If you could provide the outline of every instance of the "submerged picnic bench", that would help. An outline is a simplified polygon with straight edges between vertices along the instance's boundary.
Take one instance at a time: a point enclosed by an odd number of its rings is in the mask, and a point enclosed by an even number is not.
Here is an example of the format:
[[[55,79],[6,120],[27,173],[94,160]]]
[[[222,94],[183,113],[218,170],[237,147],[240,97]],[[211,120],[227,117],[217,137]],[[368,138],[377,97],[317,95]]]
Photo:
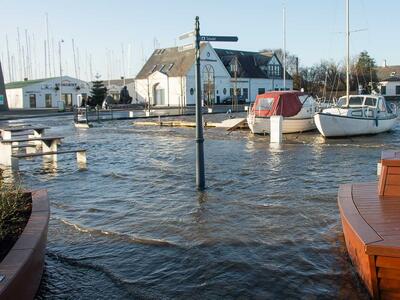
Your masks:
[[[61,154],[72,153],[76,153],[78,166],[79,169],[86,169],[86,149],[76,149],[64,150],[58,151],[58,146],[61,142],[64,137],[60,136],[39,136],[35,137],[28,137],[18,138],[2,139],[0,143],[0,164],[6,166],[10,166],[15,169],[18,169],[18,160],[21,158],[35,157],[39,156],[43,156],[52,160],[57,160],[57,155]],[[41,144],[42,152],[38,152],[22,154],[12,154],[12,148],[29,147],[32,145],[21,145],[18,143],[23,143],[25,142],[38,142]]]
[[[28,136],[33,137],[40,137],[44,135],[45,130],[51,128],[46,126],[21,125],[19,126],[11,126],[0,128],[1,136],[4,139],[9,139],[14,138],[16,134],[20,134],[28,131],[32,131],[33,133],[34,134]]]

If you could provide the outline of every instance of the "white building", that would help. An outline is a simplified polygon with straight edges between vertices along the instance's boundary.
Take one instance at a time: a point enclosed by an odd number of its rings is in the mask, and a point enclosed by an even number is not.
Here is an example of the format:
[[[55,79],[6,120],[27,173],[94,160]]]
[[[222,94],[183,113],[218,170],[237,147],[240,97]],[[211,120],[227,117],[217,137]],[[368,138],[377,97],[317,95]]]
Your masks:
[[[60,77],[42,79],[32,80],[28,80],[17,82],[12,82],[5,85],[8,103],[10,109],[23,109],[46,108],[59,108],[60,94],[61,94],[61,100],[64,101],[66,108],[70,108],[74,105],[79,105],[78,100],[78,95],[81,95],[85,100],[91,91],[87,82],[67,76],[62,76],[61,90],[60,87]]]
[[[126,78],[125,80],[123,79],[118,79],[104,80],[103,83],[107,89],[107,94],[112,96],[115,102],[118,103],[120,102],[120,95],[121,89],[125,86],[127,86],[127,88],[131,97],[134,98],[135,92],[134,86],[135,86],[134,82],[134,78]]]
[[[400,77],[393,74],[392,76],[383,79],[379,82],[380,92],[385,98],[387,100],[400,100]]]
[[[254,100],[257,95],[269,90],[278,90],[283,89],[283,70],[282,65],[275,54],[221,49],[215,49],[208,43],[202,43],[200,55],[201,59],[202,99],[208,104],[218,104],[231,101],[235,85],[239,96],[239,100],[249,102]],[[195,104],[195,49],[185,47],[173,47],[175,48],[156,49],[138,74],[135,81],[135,97],[140,101],[146,102],[150,101],[151,105],[164,106],[186,106]],[[286,89],[293,89],[293,81],[290,75],[286,73]]]

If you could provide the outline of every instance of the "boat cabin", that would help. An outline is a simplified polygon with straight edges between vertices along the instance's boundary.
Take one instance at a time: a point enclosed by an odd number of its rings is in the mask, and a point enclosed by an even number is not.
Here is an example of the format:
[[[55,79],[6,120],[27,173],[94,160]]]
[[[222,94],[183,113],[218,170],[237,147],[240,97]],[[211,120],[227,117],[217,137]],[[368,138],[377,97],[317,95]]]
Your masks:
[[[250,111],[255,114],[256,117],[269,117],[275,115],[280,115],[284,117],[291,117],[296,115],[299,113],[303,106],[312,106],[314,102],[314,98],[312,96],[302,92],[296,91],[271,91],[266,93],[257,95],[255,102]]]
[[[392,105],[388,105],[385,100],[384,96],[364,95],[350,95],[348,105],[346,96],[339,98],[337,103],[337,107],[342,108],[351,108],[351,116],[358,117],[375,118],[377,113],[378,115],[387,114],[391,114],[395,112],[396,108]]]

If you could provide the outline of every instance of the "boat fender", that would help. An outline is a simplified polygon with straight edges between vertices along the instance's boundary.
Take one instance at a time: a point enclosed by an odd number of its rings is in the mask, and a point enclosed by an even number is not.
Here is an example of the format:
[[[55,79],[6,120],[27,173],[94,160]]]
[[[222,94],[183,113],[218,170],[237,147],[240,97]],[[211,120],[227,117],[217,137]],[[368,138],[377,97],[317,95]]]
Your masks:
[[[377,128],[378,126],[378,115],[375,120],[375,124]]]

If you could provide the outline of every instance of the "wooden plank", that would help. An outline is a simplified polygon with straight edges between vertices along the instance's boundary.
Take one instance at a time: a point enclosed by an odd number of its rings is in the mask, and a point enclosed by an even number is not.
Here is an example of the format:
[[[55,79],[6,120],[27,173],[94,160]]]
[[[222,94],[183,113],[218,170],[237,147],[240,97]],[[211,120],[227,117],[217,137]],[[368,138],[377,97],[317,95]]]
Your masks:
[[[395,175],[399,175],[400,173],[400,168],[398,168],[390,167],[388,170],[388,174]]]
[[[385,290],[393,292],[397,292],[400,293],[400,280],[390,279],[385,278],[381,278],[379,281],[379,289],[381,290]]]
[[[378,268],[378,278],[384,278],[391,279],[400,280],[400,269],[384,268]]]
[[[65,137],[61,136],[44,136],[40,137],[36,137],[24,138],[19,138],[2,140],[1,142],[4,143],[23,142],[34,141],[46,141],[59,139],[63,139]]]
[[[400,258],[391,257],[383,256],[377,256],[376,262],[376,266],[379,268],[386,268],[400,270]]]
[[[385,186],[384,195],[391,196],[399,196],[400,194],[400,185],[388,185],[388,184]]]
[[[41,130],[48,129],[51,127],[45,126],[20,126],[16,127],[6,127],[0,128],[0,131],[4,131],[17,132],[22,131],[37,130]]]
[[[355,205],[351,197],[352,185],[341,185],[339,189],[338,198],[338,203],[342,218],[343,218],[347,221],[354,232],[359,237],[362,242],[366,244],[383,240],[377,233],[364,219],[360,214]]]
[[[67,150],[57,151],[41,152],[29,154],[13,154],[12,157],[19,158],[33,157],[49,155],[53,155],[69,153],[86,152],[86,149],[77,149],[73,150]]]
[[[388,185],[400,185],[400,175],[394,174],[387,174],[390,176],[387,176],[387,180],[386,181]]]
[[[400,300],[400,294],[396,292],[392,292],[383,290],[383,291],[380,292],[380,300]]]

